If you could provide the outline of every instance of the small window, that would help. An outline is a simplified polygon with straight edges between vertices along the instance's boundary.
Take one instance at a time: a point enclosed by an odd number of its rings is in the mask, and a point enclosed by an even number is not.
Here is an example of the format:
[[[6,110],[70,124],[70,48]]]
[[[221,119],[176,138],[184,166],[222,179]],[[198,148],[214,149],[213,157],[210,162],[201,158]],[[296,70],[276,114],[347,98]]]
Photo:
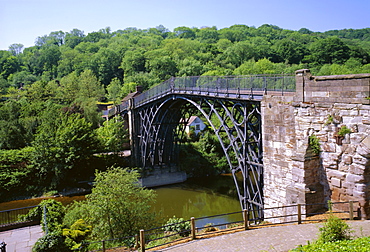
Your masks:
[[[195,125],[195,130],[200,130],[200,125],[198,124]]]

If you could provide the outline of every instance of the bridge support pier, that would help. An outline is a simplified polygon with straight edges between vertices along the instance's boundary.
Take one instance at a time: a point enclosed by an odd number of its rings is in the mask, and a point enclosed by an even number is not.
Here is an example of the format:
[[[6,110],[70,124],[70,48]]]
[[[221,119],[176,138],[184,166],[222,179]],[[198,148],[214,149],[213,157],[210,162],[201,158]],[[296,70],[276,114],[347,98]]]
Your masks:
[[[370,74],[343,76],[330,76],[312,77],[308,70],[297,71],[296,83],[297,92],[295,97],[279,96],[265,96],[261,104],[262,118],[264,175],[264,198],[265,208],[276,207],[297,204],[311,204],[320,203],[324,204],[329,200],[336,202],[356,201],[359,218],[370,218],[370,210],[369,206],[370,196],[370,110],[369,100],[365,98],[370,96]],[[265,211],[265,217],[270,217],[288,214],[296,214],[297,209],[291,208],[284,210]],[[311,206],[302,207],[302,216],[322,210]],[[341,136],[343,141],[337,141],[339,129],[346,127],[350,132]],[[348,211],[348,204],[334,205],[334,210]]]

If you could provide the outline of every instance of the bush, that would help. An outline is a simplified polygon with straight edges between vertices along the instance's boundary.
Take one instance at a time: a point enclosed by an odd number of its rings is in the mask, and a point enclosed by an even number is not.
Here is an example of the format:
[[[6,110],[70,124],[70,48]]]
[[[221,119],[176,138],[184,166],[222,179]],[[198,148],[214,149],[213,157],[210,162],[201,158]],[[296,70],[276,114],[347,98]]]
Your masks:
[[[182,218],[176,218],[176,216],[173,216],[173,218],[170,218],[167,222],[164,228],[165,231],[168,232],[174,232],[178,233],[183,237],[191,235],[190,234],[191,226],[189,221],[186,221]]]
[[[48,234],[38,239],[33,248],[32,249],[33,252],[62,252],[71,251],[65,243],[65,238],[60,231],[57,231],[49,233]]]
[[[351,232],[350,228],[346,222],[335,216],[331,214],[328,219],[324,226],[319,229],[320,231],[320,235],[318,241],[322,243],[333,242],[342,240],[346,240],[350,239],[350,232]]]
[[[343,252],[364,251],[370,251],[370,237],[364,237],[353,240],[346,240],[324,243],[314,243],[303,246],[300,246],[290,251],[299,252],[315,252],[319,251],[324,252]]]
[[[54,232],[52,231],[60,230],[65,212],[64,207],[61,202],[56,201],[52,199],[48,199],[40,202],[38,207],[34,208],[24,215],[20,215],[18,218],[19,220],[24,221],[36,220],[41,221],[43,231]],[[46,209],[46,223],[43,217],[44,211],[44,206]]]
[[[141,187],[138,182],[139,175],[137,172],[119,168],[111,168],[104,172],[97,172],[94,185],[91,194],[86,195],[86,201],[76,202],[68,206],[66,215],[64,219],[64,224],[69,227],[78,220],[83,219],[87,224],[92,226],[91,238],[95,240],[111,239],[137,235],[140,229],[148,229],[153,227],[157,224],[156,215],[151,210],[151,204],[155,202],[156,195],[154,191]]]

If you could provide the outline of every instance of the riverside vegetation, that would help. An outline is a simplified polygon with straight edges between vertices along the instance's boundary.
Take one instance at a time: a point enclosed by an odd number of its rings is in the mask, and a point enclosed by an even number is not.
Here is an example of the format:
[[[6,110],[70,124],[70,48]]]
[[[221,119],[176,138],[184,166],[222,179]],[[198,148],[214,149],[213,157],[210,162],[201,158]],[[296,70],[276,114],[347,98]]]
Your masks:
[[[116,155],[96,155],[96,153],[116,153],[121,150],[127,135],[122,129],[122,123],[119,118],[104,124],[96,105],[116,104],[138,85],[148,89],[173,76],[210,75],[234,75],[294,73],[296,69],[309,68],[314,75],[342,74],[370,72],[370,28],[355,30],[351,29],[322,32],[314,32],[304,28],[294,31],[267,24],[257,28],[244,25],[235,25],[221,29],[214,27],[190,28],[182,26],[170,31],[163,26],[142,30],[134,28],[112,31],[108,27],[85,35],[83,31],[76,29],[69,32],[55,31],[37,38],[34,46],[25,48],[20,44],[11,44],[8,51],[0,50],[0,201],[40,195],[78,186],[78,182],[92,178],[96,169],[103,171],[114,164],[124,167],[128,164]],[[216,162],[214,157],[219,151],[217,144],[207,145],[200,140],[184,146],[182,158],[203,148],[204,152],[200,162],[190,160],[193,165],[210,164],[220,171],[225,170],[224,161]],[[190,173],[197,173],[199,169],[186,167]],[[214,142],[209,132],[208,143]],[[200,172],[206,174],[214,171]]]
[[[55,31],[37,38],[34,46],[25,49],[21,44],[10,45],[8,51],[0,50],[0,201],[26,197],[39,196],[43,194],[80,186],[79,181],[88,179],[112,166],[127,167],[127,161],[117,155],[127,139],[127,133],[122,130],[123,124],[119,117],[104,123],[96,105],[116,104],[139,84],[146,90],[173,76],[210,75],[237,75],[294,73],[296,69],[309,68],[314,75],[361,73],[370,73],[370,28],[355,30],[351,29],[319,33],[303,28],[297,31],[288,30],[272,25],[263,25],[257,28],[244,25],[234,25],[220,30],[215,27],[192,28],[178,27],[171,32],[163,26],[142,30],[134,28],[112,31],[109,27],[85,35],[83,31],[76,29],[69,32]],[[192,165],[182,167],[192,176],[199,176],[222,172],[228,169],[217,139],[209,132],[204,132],[184,145],[179,158]],[[95,226],[87,217],[85,223],[76,218],[66,226],[70,229],[84,226],[83,233],[93,235]],[[99,155],[110,152],[114,155]]]
[[[32,209],[26,216],[20,216],[22,220],[33,219],[40,219],[45,235],[37,241],[33,248],[34,252],[59,251],[90,251],[101,244],[92,243],[88,246],[83,246],[84,242],[100,240],[115,239],[125,237],[129,237],[124,240],[116,240],[109,246],[124,246],[133,247],[135,240],[134,235],[138,233],[140,229],[144,228],[148,229],[157,225],[159,220],[157,214],[150,211],[151,205],[155,200],[156,195],[154,191],[141,187],[138,182],[138,178],[139,174],[135,171],[119,168],[111,168],[104,172],[97,172],[95,182],[91,194],[86,195],[86,201],[75,202],[66,208],[59,202],[52,199],[45,200],[40,203],[41,207]]]

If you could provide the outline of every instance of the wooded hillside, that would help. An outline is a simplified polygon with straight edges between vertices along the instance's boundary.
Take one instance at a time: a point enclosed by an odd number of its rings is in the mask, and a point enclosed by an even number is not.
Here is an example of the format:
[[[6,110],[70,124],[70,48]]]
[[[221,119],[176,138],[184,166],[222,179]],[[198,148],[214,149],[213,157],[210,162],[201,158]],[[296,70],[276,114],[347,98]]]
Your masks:
[[[20,194],[37,194],[43,191],[63,189],[94,173],[95,168],[104,167],[109,163],[118,163],[106,156],[98,160],[94,153],[105,152],[113,152],[120,150],[125,132],[121,131],[123,123],[117,120],[104,126],[101,115],[97,110],[97,102],[111,101],[117,103],[138,85],[147,89],[173,76],[270,74],[293,73],[296,69],[309,68],[314,75],[322,75],[360,73],[370,73],[370,29],[328,31],[323,33],[313,32],[305,28],[295,31],[280,28],[273,25],[263,25],[257,28],[244,25],[236,25],[223,29],[212,27],[196,28],[178,27],[171,31],[162,26],[143,30],[132,28],[114,31],[107,28],[87,34],[77,28],[69,32],[57,31],[37,38],[34,47],[25,48],[20,44],[10,45],[9,50],[0,52],[0,196],[4,200]]]

